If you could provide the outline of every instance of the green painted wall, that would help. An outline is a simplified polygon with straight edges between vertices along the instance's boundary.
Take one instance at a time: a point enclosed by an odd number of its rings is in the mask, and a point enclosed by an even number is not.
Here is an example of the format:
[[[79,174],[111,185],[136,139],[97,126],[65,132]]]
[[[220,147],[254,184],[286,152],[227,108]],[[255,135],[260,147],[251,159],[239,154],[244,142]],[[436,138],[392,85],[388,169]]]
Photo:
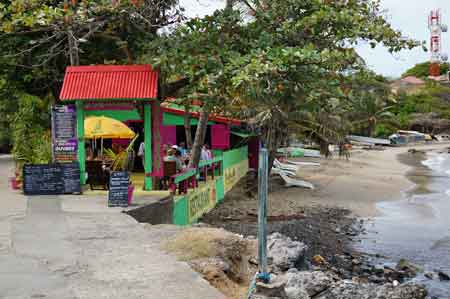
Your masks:
[[[151,117],[152,115],[151,110],[151,106],[149,103],[145,103],[144,106],[144,166],[145,170],[144,185],[144,189],[148,191],[152,190],[152,178],[146,175],[152,172],[152,136]]]
[[[225,151],[221,150],[213,149],[212,152],[214,157],[221,156],[223,156],[223,152]]]
[[[163,125],[175,125],[184,126],[184,116],[171,113],[165,113],[167,112],[163,113]],[[198,121],[197,119],[193,118],[191,118],[191,125],[197,125]]]
[[[216,180],[216,201],[217,203],[221,202],[224,198],[224,181],[223,177],[221,177]]]
[[[248,159],[248,146],[247,146],[229,151],[225,151],[223,154],[223,165],[224,169],[232,167],[234,165],[239,163],[244,160]]]
[[[187,225],[189,224],[188,213],[188,198],[186,197],[182,197],[180,198],[174,199],[173,224],[178,225]]]
[[[215,177],[215,199],[211,199],[218,203],[224,200],[225,192],[225,180],[226,174],[225,170],[233,172],[236,179],[232,181],[233,177],[229,178],[228,186],[228,190],[245,174],[248,169],[248,147],[246,145],[245,147],[223,152],[223,176],[219,176]],[[193,193],[188,196],[178,197],[174,200],[173,223],[177,225],[188,225],[197,221],[197,219],[190,219],[189,212],[190,203],[189,202],[190,198],[194,198]],[[190,192],[202,192],[198,189],[195,190]],[[243,171],[239,172],[240,168],[244,168]],[[247,163],[243,165],[246,167],[241,167],[242,163]]]
[[[76,104],[77,126],[78,150],[78,159],[80,167],[80,182],[83,186],[86,182],[86,151],[85,147],[84,128],[84,121],[85,117],[84,104],[82,101],[77,101]]]
[[[124,122],[124,121],[133,120],[141,120],[140,116],[137,110],[135,109],[133,110],[92,110],[86,111],[85,115],[86,117],[93,116],[103,116],[108,117]]]
[[[167,112],[163,113],[163,125],[171,125],[184,126],[184,116],[172,113],[168,113]],[[191,120],[191,125],[197,125],[198,123],[198,119],[192,117]],[[215,124],[216,123],[209,121],[211,122],[208,122],[209,125]]]

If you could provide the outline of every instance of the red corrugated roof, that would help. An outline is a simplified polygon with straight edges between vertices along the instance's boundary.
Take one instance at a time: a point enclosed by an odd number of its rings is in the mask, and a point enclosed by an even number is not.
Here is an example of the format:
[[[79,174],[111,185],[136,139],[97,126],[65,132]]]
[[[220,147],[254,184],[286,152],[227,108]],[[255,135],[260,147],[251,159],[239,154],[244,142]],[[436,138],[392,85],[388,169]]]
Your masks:
[[[60,100],[85,100],[108,99],[153,99],[157,97],[158,73],[152,70],[151,65],[125,65],[121,66],[107,65],[100,65],[96,66],[73,66],[67,67],[63,85],[60,95]]]

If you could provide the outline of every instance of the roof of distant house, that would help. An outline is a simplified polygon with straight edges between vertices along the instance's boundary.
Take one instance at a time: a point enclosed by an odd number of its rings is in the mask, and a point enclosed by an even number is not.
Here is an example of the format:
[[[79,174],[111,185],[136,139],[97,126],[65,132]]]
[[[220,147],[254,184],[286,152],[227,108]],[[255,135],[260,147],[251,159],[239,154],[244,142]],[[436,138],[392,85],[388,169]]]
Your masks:
[[[414,76],[408,76],[399,80],[401,84],[402,83],[405,84],[420,85],[425,84],[425,81]]]
[[[157,98],[158,88],[158,72],[152,70],[150,65],[98,65],[94,66],[73,66],[67,67],[63,85],[60,95],[60,100],[86,100],[137,99],[153,99]]]

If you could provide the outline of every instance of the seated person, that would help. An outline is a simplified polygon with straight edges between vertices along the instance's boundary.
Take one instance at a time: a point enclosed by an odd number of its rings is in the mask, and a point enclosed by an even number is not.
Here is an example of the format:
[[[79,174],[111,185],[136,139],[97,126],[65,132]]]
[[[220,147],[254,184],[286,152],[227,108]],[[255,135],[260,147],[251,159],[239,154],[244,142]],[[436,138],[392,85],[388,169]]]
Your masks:
[[[177,164],[177,172],[179,172],[183,171],[186,166],[185,165],[183,161],[183,158],[180,150],[176,150],[175,153],[175,160]]]
[[[185,142],[180,142],[180,146],[179,144],[178,149],[180,152],[182,157],[186,157],[187,153],[186,146],[185,147]]]
[[[189,162],[191,159],[191,153],[187,151],[186,150],[186,155],[184,157],[184,162],[187,167],[189,163]]]
[[[175,161],[175,150],[171,149],[167,150],[166,154],[163,159],[165,161]]]
[[[175,149],[171,148],[172,149],[169,149],[166,156],[165,156],[163,160],[166,161],[175,161],[176,163],[176,168],[177,172],[180,172],[183,168],[183,164],[180,158],[180,155],[177,156],[177,152]]]

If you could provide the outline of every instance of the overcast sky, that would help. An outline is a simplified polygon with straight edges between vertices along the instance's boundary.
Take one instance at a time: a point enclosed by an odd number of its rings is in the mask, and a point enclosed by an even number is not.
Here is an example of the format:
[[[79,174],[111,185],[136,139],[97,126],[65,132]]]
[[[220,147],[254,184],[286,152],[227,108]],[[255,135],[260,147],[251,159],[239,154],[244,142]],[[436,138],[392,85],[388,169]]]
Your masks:
[[[450,0],[382,0],[383,7],[388,10],[387,14],[388,20],[394,28],[401,30],[405,36],[419,40],[426,40],[428,48],[430,35],[427,23],[427,18],[430,11],[434,8],[441,8],[443,15],[443,23],[448,25],[450,22]],[[421,62],[428,60],[430,56],[429,53],[419,49],[415,49],[411,51],[404,51],[398,54],[392,55],[382,47],[377,47],[376,49],[372,49],[367,45],[359,47],[359,52],[365,59],[369,67],[378,73],[388,76],[394,77],[399,76],[406,70],[415,64]],[[450,46],[450,33],[444,33],[442,39],[444,52],[448,53]]]
[[[444,24],[450,25],[450,0],[382,0],[382,7],[387,10],[387,18],[394,28],[401,30],[405,36],[419,40],[426,40],[428,48],[429,32],[427,22],[427,17],[430,11],[434,8],[442,8]],[[400,53],[392,55],[384,48],[380,46],[374,49],[367,45],[360,45],[357,50],[366,61],[369,67],[378,73],[391,77],[398,77],[406,70],[415,64],[429,59],[429,53],[425,52],[421,49],[417,49],[410,51],[404,51]],[[211,14],[215,9],[224,7],[224,1],[220,0],[180,0],[181,3],[186,9],[188,16],[202,16],[206,14]],[[443,48],[446,53],[450,53],[450,32],[443,35]]]

